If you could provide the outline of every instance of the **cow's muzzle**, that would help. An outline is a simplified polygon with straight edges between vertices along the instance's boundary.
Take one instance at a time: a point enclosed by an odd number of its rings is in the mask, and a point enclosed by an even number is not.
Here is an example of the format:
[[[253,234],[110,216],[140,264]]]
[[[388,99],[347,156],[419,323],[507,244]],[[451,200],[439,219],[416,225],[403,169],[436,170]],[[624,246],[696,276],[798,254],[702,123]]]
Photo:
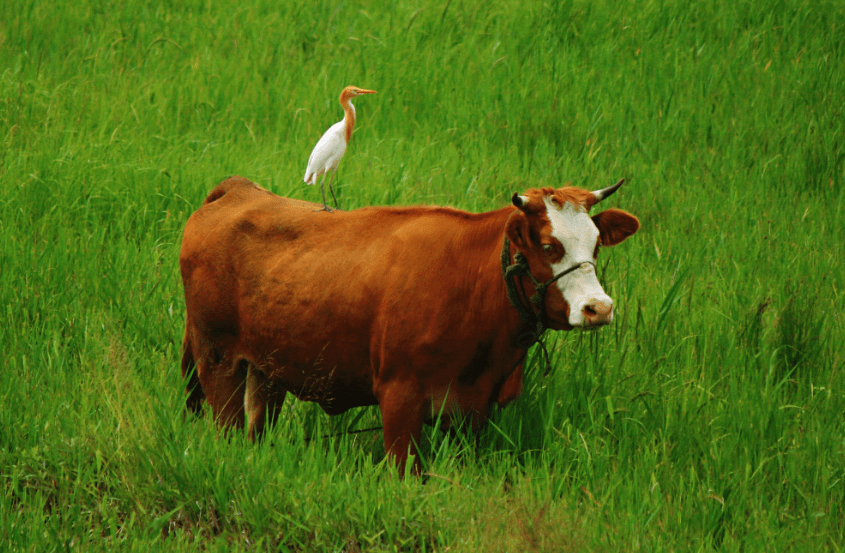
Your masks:
[[[597,328],[611,323],[613,319],[613,307],[612,302],[599,300],[594,300],[586,303],[582,308],[581,313],[584,323],[583,328],[588,329]]]

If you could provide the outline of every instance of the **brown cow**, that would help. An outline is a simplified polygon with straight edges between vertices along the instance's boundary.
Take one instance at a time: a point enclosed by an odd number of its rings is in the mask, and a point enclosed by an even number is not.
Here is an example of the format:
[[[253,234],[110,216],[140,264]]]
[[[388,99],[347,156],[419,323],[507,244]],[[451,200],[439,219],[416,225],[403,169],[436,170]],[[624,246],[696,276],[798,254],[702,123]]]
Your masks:
[[[485,421],[493,404],[506,405],[522,393],[524,351],[530,344],[521,335],[537,337],[536,322],[553,329],[593,328],[612,322],[612,302],[597,281],[595,267],[599,246],[613,246],[639,230],[637,218],[614,208],[590,217],[587,211],[623,183],[595,192],[572,188],[530,190],[523,196],[513,195],[513,205],[491,212],[475,214],[445,207],[368,207],[348,212],[315,212],[316,204],[279,197],[240,177],[229,178],[216,187],[186,224],[180,256],[187,311],[182,371],[189,378],[187,407],[196,411],[205,398],[221,426],[243,427],[246,414],[251,439],[260,436],[266,423],[274,421],[287,391],[302,400],[315,401],[331,416],[357,406],[380,405],[386,450],[402,468],[410,451],[414,456],[414,472],[421,468],[415,450],[424,423],[442,411],[447,425],[453,417],[468,416],[474,428]],[[503,258],[508,265],[516,253],[526,270],[513,275],[512,304],[503,274]],[[538,304],[528,308],[531,295]]]

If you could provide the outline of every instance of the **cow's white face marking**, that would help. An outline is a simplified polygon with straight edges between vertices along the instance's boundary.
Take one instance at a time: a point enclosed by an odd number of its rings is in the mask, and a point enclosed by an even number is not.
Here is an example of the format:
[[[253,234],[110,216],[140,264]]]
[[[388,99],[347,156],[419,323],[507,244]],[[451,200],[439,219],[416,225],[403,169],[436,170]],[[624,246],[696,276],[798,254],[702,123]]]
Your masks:
[[[612,308],[612,300],[605,292],[598,281],[594,265],[594,254],[600,233],[584,207],[567,202],[560,208],[547,195],[544,200],[552,230],[552,236],[558,240],[564,248],[565,254],[558,262],[550,264],[555,275],[582,262],[581,267],[557,280],[556,284],[570,308],[569,324],[574,327],[581,327],[589,324],[584,314],[584,308],[588,306],[601,305]],[[601,322],[609,323],[612,318],[612,310]]]

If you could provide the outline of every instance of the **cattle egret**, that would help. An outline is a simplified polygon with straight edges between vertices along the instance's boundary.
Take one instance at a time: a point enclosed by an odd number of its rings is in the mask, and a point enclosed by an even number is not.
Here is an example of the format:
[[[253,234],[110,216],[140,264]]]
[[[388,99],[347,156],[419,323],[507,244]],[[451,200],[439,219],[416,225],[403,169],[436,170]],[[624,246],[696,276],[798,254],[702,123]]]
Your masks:
[[[326,173],[331,172],[329,185],[336,208],[338,207],[332,184],[334,174],[351,138],[356,119],[356,111],[350,99],[365,94],[373,94],[377,91],[364,89],[354,86],[348,86],[343,89],[339,100],[344,112],[344,119],[333,125],[324,133],[315,146],[310,156],[304,178],[305,183],[311,185],[316,184],[318,177],[323,177],[320,183],[323,200],[323,210],[331,212],[326,203],[324,184]]]

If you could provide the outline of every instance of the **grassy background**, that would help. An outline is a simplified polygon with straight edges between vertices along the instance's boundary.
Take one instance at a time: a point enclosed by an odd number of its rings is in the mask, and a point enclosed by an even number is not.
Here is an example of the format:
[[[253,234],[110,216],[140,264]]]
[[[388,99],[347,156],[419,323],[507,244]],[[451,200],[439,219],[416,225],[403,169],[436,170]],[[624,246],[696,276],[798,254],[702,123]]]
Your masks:
[[[839,2],[785,0],[700,2],[649,1],[471,2],[325,2],[81,1],[62,8],[51,2],[12,0],[0,6],[0,253],[0,470],[3,480],[0,538],[11,550],[564,551],[841,551],[845,545],[845,398],[843,309],[845,305],[845,7]],[[477,443],[430,430],[424,441],[427,481],[391,477],[378,431],[321,440],[325,434],[380,424],[375,408],[330,419],[312,405],[291,402],[265,445],[218,438],[210,419],[185,419],[178,365],[185,313],[177,260],[183,224],[216,182],[238,173],[280,194],[318,202],[320,191],[301,182],[309,152],[323,131],[342,116],[336,97],[347,83],[379,91],[358,101],[359,127],[338,172],[341,206],[430,203],[483,211],[504,205],[515,190],[566,183],[597,189],[625,176],[629,183],[607,203],[630,210],[644,223],[639,234],[600,258],[602,282],[619,307],[614,325],[594,335],[551,334],[555,371],[545,380],[532,371],[520,402],[498,412]]]

